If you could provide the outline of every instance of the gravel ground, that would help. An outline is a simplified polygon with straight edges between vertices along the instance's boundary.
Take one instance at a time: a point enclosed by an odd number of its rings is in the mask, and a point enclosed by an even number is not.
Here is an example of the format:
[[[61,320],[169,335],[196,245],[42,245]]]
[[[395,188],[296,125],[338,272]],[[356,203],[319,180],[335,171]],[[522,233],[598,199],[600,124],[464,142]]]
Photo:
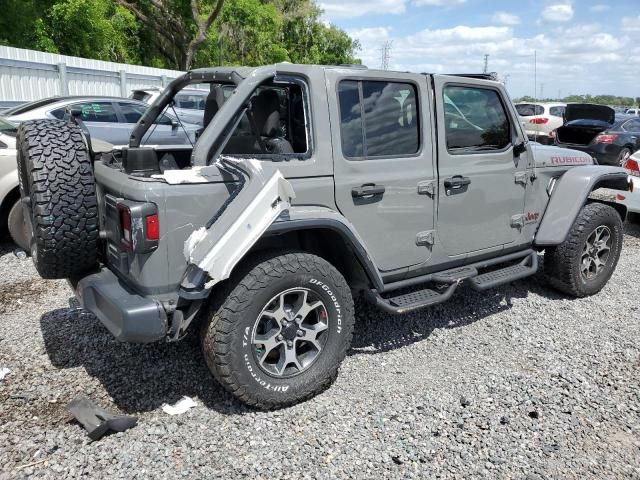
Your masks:
[[[466,288],[450,302],[407,317],[391,317],[359,304],[354,344],[335,384],[328,391],[301,405],[274,412],[255,412],[240,405],[211,380],[195,341],[144,346],[117,344],[93,316],[70,306],[70,291],[64,282],[39,280],[30,260],[16,259],[9,244],[0,246],[0,309],[3,327],[0,331],[0,366],[12,371],[0,384],[0,477],[88,478],[370,478],[389,477],[550,479],[555,478],[640,478],[640,283],[640,227],[628,226],[623,255],[615,275],[602,293],[588,299],[570,300],[547,288],[540,276],[481,294]],[[140,415],[136,428],[91,443],[83,429],[66,413],[65,404],[81,393],[108,409]],[[194,397],[199,405],[181,416],[168,416],[159,407],[184,395]]]

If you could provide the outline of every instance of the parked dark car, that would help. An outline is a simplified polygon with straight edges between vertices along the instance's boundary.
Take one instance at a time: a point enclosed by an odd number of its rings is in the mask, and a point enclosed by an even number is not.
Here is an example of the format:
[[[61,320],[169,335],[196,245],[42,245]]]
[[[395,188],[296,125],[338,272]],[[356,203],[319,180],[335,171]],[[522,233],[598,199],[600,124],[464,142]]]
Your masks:
[[[601,105],[589,104],[568,104],[564,116],[564,125],[555,130],[555,141],[557,145],[583,151],[591,154],[601,164],[620,166],[625,162],[632,153],[640,149],[640,118],[636,117],[617,119],[613,108]]]

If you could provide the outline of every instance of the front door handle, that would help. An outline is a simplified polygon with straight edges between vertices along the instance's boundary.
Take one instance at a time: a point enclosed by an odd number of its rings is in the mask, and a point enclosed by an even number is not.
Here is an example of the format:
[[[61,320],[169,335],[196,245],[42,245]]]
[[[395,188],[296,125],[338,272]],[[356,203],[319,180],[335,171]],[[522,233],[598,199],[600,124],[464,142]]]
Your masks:
[[[351,193],[352,197],[354,198],[369,197],[373,196],[382,195],[385,193],[385,187],[381,185],[378,185],[371,183],[367,184],[363,184],[362,186],[352,188]]]
[[[458,189],[471,183],[471,179],[470,178],[458,175],[444,179],[444,184],[445,188],[450,189]]]

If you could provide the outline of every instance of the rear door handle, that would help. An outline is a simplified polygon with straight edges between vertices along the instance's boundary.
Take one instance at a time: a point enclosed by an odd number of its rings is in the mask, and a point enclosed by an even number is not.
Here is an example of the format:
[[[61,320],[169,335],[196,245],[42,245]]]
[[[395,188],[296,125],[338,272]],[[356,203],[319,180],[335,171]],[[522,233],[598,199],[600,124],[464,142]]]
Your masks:
[[[355,198],[367,197],[371,196],[382,195],[385,193],[385,187],[381,185],[378,185],[371,183],[367,184],[363,184],[362,186],[352,188],[351,193],[352,197]]]
[[[444,179],[444,184],[445,188],[457,189],[470,184],[471,180],[470,178],[458,175]]]

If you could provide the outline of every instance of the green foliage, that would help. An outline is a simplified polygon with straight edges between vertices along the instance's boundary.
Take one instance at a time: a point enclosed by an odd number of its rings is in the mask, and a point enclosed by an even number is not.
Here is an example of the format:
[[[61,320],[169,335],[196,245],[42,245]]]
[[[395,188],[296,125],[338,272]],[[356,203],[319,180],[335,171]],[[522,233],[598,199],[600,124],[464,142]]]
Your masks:
[[[640,105],[640,97],[635,98],[611,95],[587,95],[570,95],[560,99],[545,98],[543,99],[535,99],[530,96],[525,96],[515,99],[513,103],[524,102],[550,102],[573,103],[587,103],[611,106],[623,106],[630,107],[636,105]]]
[[[0,19],[0,44],[83,57],[168,68],[182,68],[189,64],[188,53],[193,55],[193,68],[223,64],[259,65],[284,61],[321,64],[359,63],[356,55],[360,45],[337,27],[325,24],[320,20],[321,12],[314,0],[226,0],[219,15],[207,30],[203,41],[193,42],[198,36],[198,26],[217,5],[217,0],[198,0],[199,13],[194,20],[190,0],[4,0]]]

